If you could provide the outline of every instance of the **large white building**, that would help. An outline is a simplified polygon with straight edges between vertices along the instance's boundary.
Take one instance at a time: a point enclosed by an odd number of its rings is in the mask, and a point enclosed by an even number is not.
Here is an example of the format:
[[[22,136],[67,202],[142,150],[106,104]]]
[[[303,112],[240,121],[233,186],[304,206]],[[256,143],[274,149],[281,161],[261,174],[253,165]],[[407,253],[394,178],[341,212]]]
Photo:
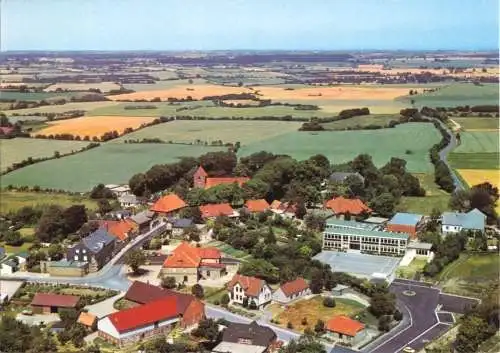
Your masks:
[[[264,280],[254,277],[244,276],[237,273],[229,283],[227,289],[228,287],[229,294],[231,301],[239,304],[243,304],[246,298],[250,307],[252,302],[258,308],[268,303],[272,300],[272,292],[270,287]]]
[[[333,218],[327,220],[325,229],[323,233],[323,250],[356,251],[368,254],[402,256],[405,254],[409,239],[409,234],[403,233],[397,233],[380,230],[380,226],[353,221],[342,220]]]

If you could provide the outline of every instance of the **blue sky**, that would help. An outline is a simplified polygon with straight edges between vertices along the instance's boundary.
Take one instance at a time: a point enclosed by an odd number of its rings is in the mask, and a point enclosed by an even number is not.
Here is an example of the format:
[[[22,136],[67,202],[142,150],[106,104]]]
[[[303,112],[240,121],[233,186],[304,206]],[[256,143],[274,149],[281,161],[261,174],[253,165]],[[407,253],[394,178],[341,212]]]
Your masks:
[[[250,49],[344,50],[357,49],[498,49],[498,0],[251,0],[1,0],[1,50],[183,50]]]

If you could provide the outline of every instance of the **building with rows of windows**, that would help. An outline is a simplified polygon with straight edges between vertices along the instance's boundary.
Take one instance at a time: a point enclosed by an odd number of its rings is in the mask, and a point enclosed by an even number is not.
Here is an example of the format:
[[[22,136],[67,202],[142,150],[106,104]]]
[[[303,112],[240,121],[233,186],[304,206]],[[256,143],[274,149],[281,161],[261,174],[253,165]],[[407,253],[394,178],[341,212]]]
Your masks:
[[[403,256],[406,251],[409,239],[409,234],[389,232],[382,230],[381,226],[367,223],[329,218],[326,223],[325,229],[323,233],[323,250],[356,251],[369,254],[382,255]]]

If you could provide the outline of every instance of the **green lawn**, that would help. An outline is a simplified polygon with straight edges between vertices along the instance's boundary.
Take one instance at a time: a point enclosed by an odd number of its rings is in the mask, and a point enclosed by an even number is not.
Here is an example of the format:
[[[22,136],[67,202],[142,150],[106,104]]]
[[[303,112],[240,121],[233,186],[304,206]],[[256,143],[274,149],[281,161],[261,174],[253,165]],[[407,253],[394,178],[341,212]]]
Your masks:
[[[74,92],[36,92],[26,93],[7,91],[0,91],[0,99],[9,99],[23,101],[37,101],[50,99],[57,98],[69,98],[77,94]]]
[[[444,291],[446,292],[477,297],[480,297],[487,288],[497,282],[500,275],[500,257],[495,253],[493,254],[480,255],[462,254],[457,260],[446,266],[439,276],[440,282]]]
[[[432,209],[435,208],[441,211],[449,210],[449,204],[450,194],[439,188],[434,181],[434,174],[413,174],[418,177],[422,187],[426,190],[426,197],[409,197],[403,196],[400,202],[397,206],[397,211],[402,212],[409,212],[421,214],[429,214]]]
[[[397,270],[396,271],[398,277],[400,278],[413,279],[415,274],[420,271],[421,272],[426,264],[427,263],[426,259],[420,259],[416,258],[407,266],[399,266]]]
[[[4,139],[0,140],[0,171],[5,171],[10,166],[15,163],[18,163],[30,157],[35,158],[52,157],[56,151],[62,154],[78,150],[88,145],[90,142],[50,140],[25,138],[16,138],[12,139]]]
[[[34,164],[2,176],[2,185],[23,185],[32,186],[37,185],[43,188],[52,188],[80,192],[90,191],[98,183],[108,184],[117,184],[126,183],[136,173],[145,172],[154,165],[176,162],[181,157],[195,157],[211,151],[225,150],[225,148],[171,144],[126,144],[106,143],[97,148],[70,156]]]
[[[242,144],[246,144],[271,138],[292,131],[297,131],[302,124],[298,122],[270,121],[221,121],[201,120],[197,121],[181,120],[170,122],[142,129],[114,140],[111,143],[122,143],[124,140],[150,138],[159,138],[166,141],[193,143],[197,140],[210,143],[213,141],[221,140],[225,143],[230,142],[234,143],[238,141]]]
[[[353,128],[364,127],[370,125],[374,125],[385,126],[392,120],[399,121],[399,115],[376,115],[372,114],[372,115],[361,116],[357,116],[352,118],[340,120],[332,122],[322,124],[325,129],[330,130],[344,130],[349,128]]]
[[[500,169],[500,153],[457,153],[453,152],[448,156],[448,160],[454,169]]]
[[[490,117],[489,118],[483,117],[460,117],[456,118],[450,118],[460,125],[463,129],[467,130],[472,129],[499,129],[499,119],[495,117],[494,118]]]
[[[216,247],[223,252],[234,258],[241,260],[246,259],[247,259],[251,256],[249,254],[241,250],[236,249],[227,244],[223,242],[214,240],[208,243],[207,246],[212,246]]]
[[[409,103],[413,100],[416,107],[420,108],[424,106],[435,107],[452,107],[468,105],[493,105],[498,104],[499,88],[498,84],[482,84],[478,86],[471,83],[453,83],[443,87],[434,92],[426,93],[398,98],[399,101]]]
[[[27,252],[29,249],[33,244],[32,242],[25,242],[20,246],[16,246],[6,245],[5,242],[0,242],[0,247],[2,247],[4,248],[6,253],[15,254],[23,252]]]
[[[14,212],[25,206],[36,206],[59,205],[63,207],[68,207],[75,204],[84,204],[88,209],[95,210],[97,206],[96,202],[85,197],[81,196],[77,196],[55,193],[31,192],[23,192],[0,190],[0,214],[5,214],[10,212]],[[5,178],[6,176],[1,177]]]
[[[498,131],[467,131],[461,133],[461,144],[453,152],[460,153],[499,153],[499,135]]]
[[[314,132],[292,132],[244,146],[240,149],[239,155],[244,156],[264,150],[279,154],[286,154],[300,160],[304,160],[315,154],[324,154],[334,165],[350,161],[359,154],[366,153],[372,155],[375,165],[381,166],[387,163],[391,157],[398,157],[406,160],[408,170],[415,173],[429,173],[433,171],[433,167],[428,158],[428,152],[431,146],[440,140],[440,134],[430,123],[410,123],[399,125],[392,129],[348,131]],[[405,154],[411,148],[412,154]]]

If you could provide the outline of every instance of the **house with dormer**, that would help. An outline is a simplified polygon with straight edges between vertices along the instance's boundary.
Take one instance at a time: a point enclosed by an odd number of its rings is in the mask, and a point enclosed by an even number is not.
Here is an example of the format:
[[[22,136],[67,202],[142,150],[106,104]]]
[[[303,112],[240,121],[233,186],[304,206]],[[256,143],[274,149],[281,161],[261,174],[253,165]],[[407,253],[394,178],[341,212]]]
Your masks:
[[[100,228],[83,239],[75,245],[67,249],[66,257],[68,261],[85,262],[89,263],[89,272],[95,272],[102,268],[107,263],[110,261],[114,254],[116,237],[108,233],[107,229]]]
[[[271,302],[272,298],[272,292],[270,287],[264,280],[254,277],[246,276],[238,274],[235,274],[231,281],[229,282],[227,287],[231,301],[243,305],[246,301],[251,308],[253,302],[256,308],[259,308]]]

